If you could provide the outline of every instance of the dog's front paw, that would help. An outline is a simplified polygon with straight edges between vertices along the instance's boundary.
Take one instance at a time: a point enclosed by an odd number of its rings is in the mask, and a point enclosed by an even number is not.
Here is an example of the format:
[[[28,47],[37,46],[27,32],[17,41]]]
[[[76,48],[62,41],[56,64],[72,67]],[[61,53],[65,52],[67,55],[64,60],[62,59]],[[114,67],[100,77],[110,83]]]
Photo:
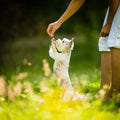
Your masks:
[[[51,40],[53,43],[55,40],[54,36]]]

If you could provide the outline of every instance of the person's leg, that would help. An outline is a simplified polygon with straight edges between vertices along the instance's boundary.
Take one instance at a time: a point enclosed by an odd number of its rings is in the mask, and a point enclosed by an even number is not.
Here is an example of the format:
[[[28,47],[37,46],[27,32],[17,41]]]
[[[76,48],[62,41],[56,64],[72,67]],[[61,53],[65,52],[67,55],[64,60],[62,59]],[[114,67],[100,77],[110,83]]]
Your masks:
[[[112,75],[111,60],[111,52],[101,52],[101,81],[99,93],[99,97],[102,99],[106,99],[108,96],[109,91],[112,80]]]
[[[115,93],[120,93],[120,48],[111,48],[111,55],[112,69],[112,83],[111,90],[112,94]]]

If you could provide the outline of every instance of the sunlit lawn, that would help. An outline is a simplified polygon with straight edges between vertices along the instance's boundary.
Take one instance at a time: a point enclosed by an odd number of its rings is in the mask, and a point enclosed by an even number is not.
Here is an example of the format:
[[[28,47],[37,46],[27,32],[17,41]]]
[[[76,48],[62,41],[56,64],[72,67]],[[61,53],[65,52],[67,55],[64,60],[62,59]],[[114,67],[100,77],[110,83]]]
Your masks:
[[[49,57],[48,53],[50,42],[50,38],[46,37],[23,38],[10,42],[3,46],[2,51],[2,65],[0,69],[1,70],[0,83],[0,120],[120,120],[120,102],[117,100],[102,101],[97,98],[97,93],[99,88],[100,80],[100,55],[97,49],[97,33],[92,33],[85,36],[71,35],[72,36],[66,35],[57,35],[61,38],[66,37],[70,38],[75,37],[75,47],[72,53],[69,72],[72,83],[74,89],[80,93],[88,96],[88,100],[62,102],[59,98],[60,92],[59,86],[58,86],[52,70],[53,60]]]

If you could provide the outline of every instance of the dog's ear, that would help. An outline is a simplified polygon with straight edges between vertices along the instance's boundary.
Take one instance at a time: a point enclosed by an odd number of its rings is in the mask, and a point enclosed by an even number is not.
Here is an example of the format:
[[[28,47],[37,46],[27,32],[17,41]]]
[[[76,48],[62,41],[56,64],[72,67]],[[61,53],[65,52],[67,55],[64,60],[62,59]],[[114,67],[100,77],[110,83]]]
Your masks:
[[[74,44],[74,38],[72,38],[69,43],[66,49],[67,52],[71,50],[73,50]]]
[[[74,37],[70,40],[73,41],[74,41]]]
[[[73,50],[74,46],[74,36],[70,41],[69,45],[71,50]]]

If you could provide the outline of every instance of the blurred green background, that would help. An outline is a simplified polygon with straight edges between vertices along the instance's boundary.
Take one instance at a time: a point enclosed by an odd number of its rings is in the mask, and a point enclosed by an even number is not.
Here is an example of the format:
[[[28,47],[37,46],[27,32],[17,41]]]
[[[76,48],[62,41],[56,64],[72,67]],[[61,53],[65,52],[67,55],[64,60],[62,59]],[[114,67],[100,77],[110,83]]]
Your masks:
[[[49,23],[54,21],[58,19],[60,16],[65,10],[70,1],[71,0],[51,0],[53,1],[47,0],[1,0],[0,3],[0,11],[1,17],[0,21],[1,41],[6,38],[7,39],[13,39],[24,36],[31,37],[37,35],[43,34],[46,35],[45,31],[48,24]],[[86,0],[84,4],[78,12],[65,23],[59,31],[59,32],[64,33],[72,33],[81,32],[83,28],[87,29],[96,30],[100,30],[106,9],[108,0],[104,1],[105,0]],[[83,27],[82,29],[81,27],[82,25]]]
[[[60,91],[58,84],[52,73],[53,61],[49,56],[48,52],[50,44],[50,37],[46,34],[46,29],[49,23],[53,22],[58,19],[65,10],[71,0],[0,0],[0,65],[0,120],[57,120],[72,120],[120,120],[120,99],[114,99],[106,101],[99,100],[97,97],[98,92],[100,83],[100,54],[98,50],[98,45],[99,33],[102,26],[103,21],[108,4],[108,0],[86,0],[84,4],[79,11],[75,14],[67,21],[62,25],[60,29],[56,32],[55,37],[63,39],[62,38],[66,37],[70,39],[73,37],[75,38],[75,45],[72,53],[69,70],[70,78],[74,89],[78,92],[89,96],[87,101],[82,100],[74,102],[72,101],[67,102],[63,102],[59,99]]]

